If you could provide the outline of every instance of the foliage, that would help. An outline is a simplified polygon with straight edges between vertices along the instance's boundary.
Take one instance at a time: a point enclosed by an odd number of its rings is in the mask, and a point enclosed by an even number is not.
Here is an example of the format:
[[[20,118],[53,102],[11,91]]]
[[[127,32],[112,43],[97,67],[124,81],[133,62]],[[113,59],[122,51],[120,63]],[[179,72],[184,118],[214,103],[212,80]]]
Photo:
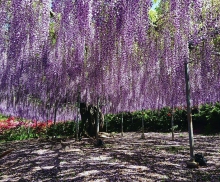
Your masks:
[[[148,110],[132,112],[124,112],[123,117],[124,131],[136,131],[141,130],[142,124],[142,116],[144,121],[145,130],[149,132],[171,132],[171,119],[172,109],[168,107],[164,107],[159,110]],[[209,134],[220,133],[220,125],[219,121],[220,115],[220,103],[218,102],[214,104],[206,104],[199,107],[194,106],[192,109],[192,113],[193,127],[196,134],[199,133]],[[174,130],[183,131],[188,131],[187,113],[186,108],[180,107],[176,107],[178,108],[174,108],[173,118],[174,126]],[[115,131],[120,132],[121,128],[121,120],[122,114],[120,113],[118,114],[109,114],[105,116],[105,120],[107,120],[108,126],[108,131],[113,132]]]
[[[219,10],[220,4],[218,0],[207,1],[203,0],[196,0],[192,1],[186,0],[181,1],[171,0],[167,1],[151,0],[116,0],[112,1],[94,0],[81,1],[59,0],[26,1],[22,0],[1,0],[0,6],[0,109],[3,114],[10,114],[31,119],[44,120],[60,118],[64,120],[71,120],[76,116],[77,110],[75,106],[80,91],[80,99],[85,100],[90,104],[96,103],[98,96],[104,104],[108,103],[104,109],[112,113],[122,112],[127,110],[137,111],[143,108],[151,109],[184,105],[185,99],[184,61],[195,60],[190,66],[190,76],[192,97],[198,105],[219,100],[219,73],[220,69],[218,56],[219,52]],[[161,127],[169,128],[168,124],[161,123],[161,120],[167,120],[167,116],[162,114],[157,116]],[[153,3],[158,4],[155,9],[151,7]],[[155,121],[156,114],[150,119]],[[139,116],[132,118],[136,121]],[[121,120],[117,117],[117,124]]]
[[[220,119],[219,121],[220,115],[220,103],[218,102],[214,103],[216,104],[207,104],[203,105],[199,108],[199,112],[193,115],[195,116],[193,117],[197,126],[205,133],[207,134],[211,134],[220,132]]]
[[[22,140],[32,138],[36,138],[50,136],[70,136],[74,134],[75,123],[73,122],[59,122],[53,125],[51,120],[45,122],[29,121],[18,121],[17,118],[11,116],[6,119],[7,120],[0,121],[0,140]]]
[[[188,131],[187,113],[185,108],[180,107],[174,108],[173,113],[170,107],[165,107],[158,110],[144,110],[132,112],[123,112],[116,114],[109,114],[105,115],[105,121],[107,121],[108,127],[108,132],[121,132],[121,127],[122,115],[123,117],[123,126],[124,132],[140,131],[142,126],[142,118],[144,122],[145,132],[169,132],[172,130],[171,125],[171,118],[173,114],[174,130],[183,131]],[[0,121],[0,140],[22,140],[32,138],[44,137],[49,136],[73,136],[75,133],[75,122],[71,121],[63,122],[59,122],[55,124],[52,124],[52,121],[44,122],[21,120],[12,116],[8,117],[1,115],[1,118],[8,118]],[[192,109],[193,126],[195,134],[202,133],[206,134],[210,134],[219,133],[220,129],[219,119],[220,117],[220,103],[218,102],[214,104],[205,104],[198,107],[194,106]]]
[[[157,12],[155,10],[151,9],[150,11],[149,9],[149,17],[152,22],[152,23],[156,22],[158,17],[157,16]]]
[[[142,124],[142,116],[144,122],[145,130],[151,132],[167,132],[171,131],[171,111],[172,111],[169,107],[165,107],[159,110],[145,110],[133,112],[124,112],[123,115],[123,119],[124,131],[136,131],[141,130]],[[105,116],[105,120],[107,120],[108,126],[108,130],[109,132],[113,132],[115,131],[120,132],[121,126],[121,122],[122,114],[120,113],[118,114],[109,114]],[[178,109],[178,111],[174,116],[174,121],[175,125],[178,125],[178,130],[182,131],[186,131],[187,130],[187,126],[188,125],[182,124],[186,122],[186,117],[183,113],[185,113],[183,109],[181,113]],[[179,121],[180,117],[182,120]],[[183,119],[182,115],[182,113],[184,117]]]
[[[50,136],[73,136],[75,133],[75,122],[71,121],[73,122],[68,121],[66,122],[61,122],[54,124],[53,124],[47,128],[47,135]]]
[[[34,129],[32,128],[27,128],[24,126],[20,126],[22,127],[14,128],[10,129],[5,131],[2,136],[2,140],[3,139],[7,141],[18,140],[23,140],[36,137],[38,136],[34,133]]]
[[[1,115],[0,113],[0,121],[2,121],[3,119],[3,121],[7,119],[8,117],[4,115]]]

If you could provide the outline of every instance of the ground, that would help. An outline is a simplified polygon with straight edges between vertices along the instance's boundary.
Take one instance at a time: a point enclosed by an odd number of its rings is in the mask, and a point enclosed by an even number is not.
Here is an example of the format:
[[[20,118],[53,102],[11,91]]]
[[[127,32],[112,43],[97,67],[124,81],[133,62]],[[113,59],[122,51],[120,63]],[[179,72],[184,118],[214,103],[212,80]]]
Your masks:
[[[105,147],[95,147],[92,140],[85,138],[77,142],[73,139],[67,139],[64,141],[40,139],[35,139],[23,141],[0,143],[0,153],[12,147],[15,151],[0,159],[0,181],[18,181],[22,182],[29,181],[42,181],[49,182],[62,181],[87,182],[98,181],[103,182],[107,181],[111,182],[122,181],[130,182],[139,181],[144,181],[148,182],[155,181],[172,181],[183,182],[187,181],[216,182],[220,181],[220,136],[210,136],[194,135],[195,149],[195,153],[203,153],[208,162],[206,167],[200,167],[197,169],[192,169],[186,168],[186,163],[189,159],[189,146],[188,133],[175,133],[175,140],[171,141],[171,134],[167,133],[145,133],[145,139],[141,139],[141,133],[136,133],[132,132],[127,134],[126,132],[122,138],[120,133],[114,135],[114,139],[112,136],[104,137]]]

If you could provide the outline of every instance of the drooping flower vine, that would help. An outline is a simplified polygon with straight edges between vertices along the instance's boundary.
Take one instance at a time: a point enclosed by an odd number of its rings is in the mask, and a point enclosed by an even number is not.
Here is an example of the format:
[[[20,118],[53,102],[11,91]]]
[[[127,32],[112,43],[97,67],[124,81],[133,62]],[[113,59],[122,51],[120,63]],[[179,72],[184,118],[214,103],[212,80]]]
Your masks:
[[[152,5],[151,0],[135,0],[131,1],[123,0],[84,0],[78,1],[52,0],[23,1],[13,0],[2,0],[0,4],[0,26],[1,30],[0,41],[0,108],[3,113],[17,115],[28,118],[39,117],[41,120],[59,118],[71,119],[75,116],[76,106],[79,96],[81,101],[96,104],[98,97],[104,110],[109,112],[130,111],[145,109],[156,109],[166,106],[185,106],[185,89],[184,62],[189,62],[191,87],[192,103],[196,105],[209,102],[219,101],[220,79],[219,47],[220,33],[219,10],[215,7],[220,7],[220,3],[199,0],[191,1],[187,0],[181,1],[177,0],[161,1],[157,19],[152,23],[149,17],[149,11]]]

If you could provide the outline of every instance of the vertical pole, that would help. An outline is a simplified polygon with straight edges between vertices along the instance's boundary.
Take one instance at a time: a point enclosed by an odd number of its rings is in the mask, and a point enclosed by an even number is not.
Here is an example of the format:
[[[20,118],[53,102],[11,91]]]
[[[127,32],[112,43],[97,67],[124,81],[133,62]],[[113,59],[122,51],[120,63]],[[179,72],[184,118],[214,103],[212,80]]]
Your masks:
[[[56,120],[57,110],[57,106],[55,104],[54,113],[54,126],[56,124]]]
[[[57,109],[58,105],[57,107],[57,102],[55,102],[54,115],[54,126],[56,123],[57,110],[58,108]],[[54,129],[53,133],[54,131],[54,136],[56,139],[56,134]]]
[[[79,113],[78,109],[79,111],[78,105],[79,105],[77,102],[77,110],[76,123],[76,127],[75,125],[76,129],[76,141],[78,141],[79,137],[78,139],[79,129]]]
[[[122,112],[121,125],[121,135],[123,138],[123,112]]]
[[[56,124],[56,120],[58,107],[58,101],[56,101],[54,107],[54,126]]]
[[[98,140],[99,126],[99,96],[97,99],[97,107],[96,120],[96,139]]]
[[[144,130],[144,110],[142,108],[142,132],[141,139],[145,139]]]
[[[47,106],[46,109],[46,123],[48,127],[48,122],[49,118],[48,120],[49,116],[49,112]]]
[[[174,107],[172,107],[171,121],[171,125],[172,135],[172,140],[174,140]]]
[[[186,94],[187,108],[187,112],[188,128],[189,136],[190,152],[190,156],[191,160],[194,160],[194,146],[193,133],[193,129],[192,118],[190,102],[190,91],[189,76],[189,72],[188,63],[186,62],[184,63],[185,67],[185,73],[186,89]]]
[[[80,92],[78,92],[77,101],[77,110],[76,123],[76,127],[75,125],[76,131],[76,141],[80,140],[79,139],[79,116],[80,102],[81,102],[80,99]]]
[[[108,125],[107,119],[104,119],[106,123],[106,134],[107,132],[107,123]]]

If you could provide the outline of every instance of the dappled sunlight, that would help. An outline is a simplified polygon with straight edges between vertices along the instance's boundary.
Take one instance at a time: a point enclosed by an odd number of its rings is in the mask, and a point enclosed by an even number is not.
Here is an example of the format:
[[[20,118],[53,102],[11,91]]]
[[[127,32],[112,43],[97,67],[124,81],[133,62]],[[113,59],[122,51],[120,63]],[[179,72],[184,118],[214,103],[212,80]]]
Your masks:
[[[145,133],[145,139],[141,139],[141,133],[131,133],[124,133],[124,137],[120,137],[120,133],[116,134],[115,137],[103,138],[106,147],[95,147],[90,139],[83,138],[81,142],[75,142],[74,138],[66,141],[40,140],[36,140],[2,143],[0,145],[1,149],[12,148],[16,150],[9,155],[0,160],[0,181],[17,181],[21,179],[28,181],[87,181],[98,181],[102,182],[109,181],[181,181],[205,181],[202,179],[214,179],[211,181],[220,180],[220,159],[219,138],[216,136],[214,141],[212,136],[203,136],[197,135],[195,142],[195,153],[204,153],[205,157],[208,161],[208,165],[197,169],[190,169],[186,168],[186,161],[189,160],[189,154],[188,133],[175,133],[175,140],[171,141],[171,135],[164,133]]]
[[[78,174],[77,177],[86,177],[92,175],[97,174],[100,172],[97,170],[92,170],[88,171],[85,171],[81,173]]]
[[[1,182],[6,182],[10,181],[11,182],[15,182],[19,181],[20,177],[12,176],[3,175],[2,177],[1,175]]]
[[[93,157],[91,157],[85,161],[89,161],[87,162],[91,161],[107,161],[111,159],[111,157],[107,157],[106,155],[99,155],[101,156]]]
[[[39,150],[33,151],[33,155],[35,153],[39,155],[46,154],[48,154],[48,152],[51,153],[48,149],[43,149],[45,150],[41,149]]]

